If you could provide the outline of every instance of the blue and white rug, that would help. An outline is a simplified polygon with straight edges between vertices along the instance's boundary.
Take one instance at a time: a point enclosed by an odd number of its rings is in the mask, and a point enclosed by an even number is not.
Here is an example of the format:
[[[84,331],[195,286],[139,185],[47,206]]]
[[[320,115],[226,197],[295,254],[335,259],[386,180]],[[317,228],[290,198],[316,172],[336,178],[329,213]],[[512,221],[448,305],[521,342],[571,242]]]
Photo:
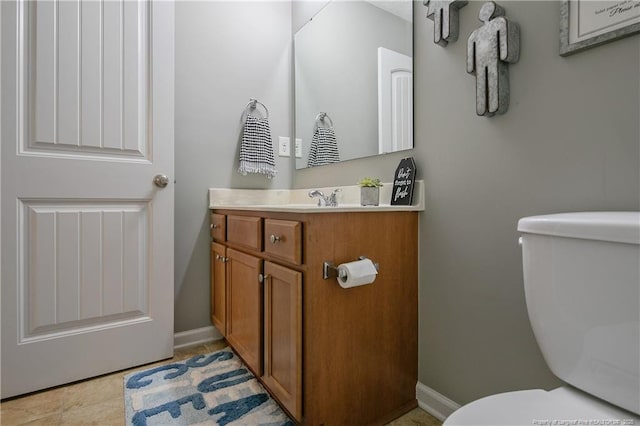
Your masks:
[[[290,425],[294,424],[287,416],[230,348],[205,355],[198,355],[184,361],[159,366],[125,376],[125,404],[126,424],[135,426],[158,425]]]

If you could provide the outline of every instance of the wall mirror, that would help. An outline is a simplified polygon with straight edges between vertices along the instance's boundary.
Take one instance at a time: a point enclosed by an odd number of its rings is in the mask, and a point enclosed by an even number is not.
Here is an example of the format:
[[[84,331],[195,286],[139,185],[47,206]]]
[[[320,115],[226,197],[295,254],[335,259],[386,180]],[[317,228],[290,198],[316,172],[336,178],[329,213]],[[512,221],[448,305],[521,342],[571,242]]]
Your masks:
[[[296,168],[299,169],[413,148],[413,84],[412,63],[413,33],[411,0],[386,1],[382,0],[333,0],[323,3],[310,19],[303,17],[306,21],[294,35],[295,100],[295,137],[300,140],[296,155]]]

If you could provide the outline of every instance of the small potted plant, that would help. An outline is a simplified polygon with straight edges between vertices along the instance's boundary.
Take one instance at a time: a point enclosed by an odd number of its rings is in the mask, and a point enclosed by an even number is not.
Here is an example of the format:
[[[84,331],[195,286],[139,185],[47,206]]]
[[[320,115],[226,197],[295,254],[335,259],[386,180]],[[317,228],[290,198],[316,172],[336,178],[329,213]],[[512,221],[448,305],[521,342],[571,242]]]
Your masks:
[[[382,185],[379,178],[374,178],[366,177],[360,180],[358,184],[361,188],[361,206],[379,206],[379,189]]]

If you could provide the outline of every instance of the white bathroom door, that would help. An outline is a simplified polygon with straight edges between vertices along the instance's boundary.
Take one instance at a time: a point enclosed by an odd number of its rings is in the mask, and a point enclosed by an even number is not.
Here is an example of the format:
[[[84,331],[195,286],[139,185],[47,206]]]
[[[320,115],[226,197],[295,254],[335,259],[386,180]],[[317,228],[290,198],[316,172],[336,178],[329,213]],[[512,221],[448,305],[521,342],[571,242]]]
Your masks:
[[[389,49],[378,47],[378,101],[379,153],[386,153],[413,148],[413,92],[412,69],[412,58]]]
[[[2,301],[1,398],[13,396],[169,357],[173,350],[173,199],[174,4],[168,1],[117,1],[44,0],[40,1],[2,1],[2,81],[1,208],[2,229],[1,296]],[[165,188],[154,184],[155,175],[167,175],[169,183]]]

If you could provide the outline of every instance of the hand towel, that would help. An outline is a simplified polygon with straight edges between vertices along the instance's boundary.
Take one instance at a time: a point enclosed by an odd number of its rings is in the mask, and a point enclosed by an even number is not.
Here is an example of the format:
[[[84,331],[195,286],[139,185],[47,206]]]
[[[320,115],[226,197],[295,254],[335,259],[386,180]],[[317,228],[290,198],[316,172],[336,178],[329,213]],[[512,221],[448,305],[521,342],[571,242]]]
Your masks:
[[[316,126],[312,139],[308,161],[308,167],[312,167],[334,163],[340,161],[335,132],[333,127],[324,127]]]
[[[244,175],[248,173],[256,173],[263,174],[270,178],[274,177],[277,173],[275,166],[274,153],[269,124],[267,117],[258,117],[248,114],[245,121],[240,150],[238,172]]]

